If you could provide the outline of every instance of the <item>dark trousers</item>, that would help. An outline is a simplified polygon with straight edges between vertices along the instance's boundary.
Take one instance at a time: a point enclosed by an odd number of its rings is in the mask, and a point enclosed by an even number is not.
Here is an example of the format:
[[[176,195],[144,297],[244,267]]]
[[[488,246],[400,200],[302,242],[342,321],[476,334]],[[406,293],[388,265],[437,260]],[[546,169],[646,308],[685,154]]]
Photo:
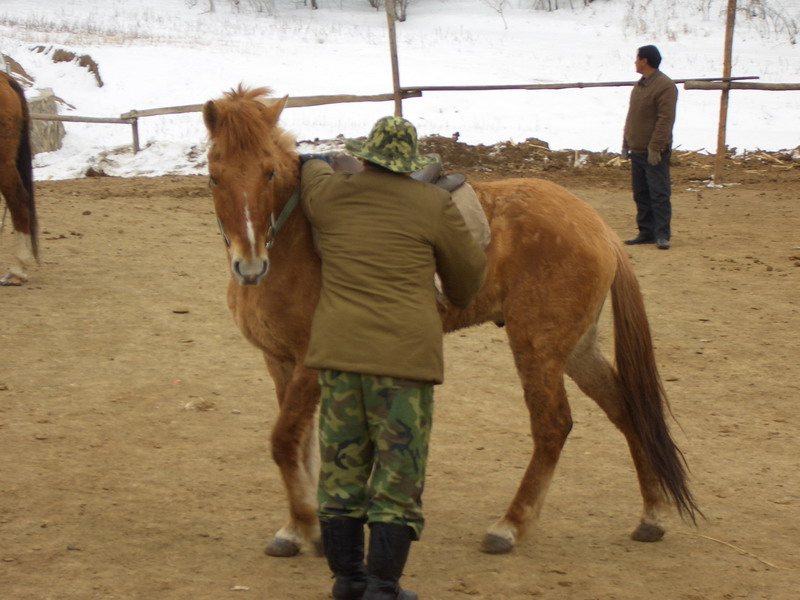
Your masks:
[[[671,187],[669,167],[670,163],[671,151],[667,150],[661,154],[661,160],[658,165],[652,166],[648,163],[648,152],[630,152],[633,197],[637,207],[637,225],[640,233],[650,238],[669,240],[671,236]]]

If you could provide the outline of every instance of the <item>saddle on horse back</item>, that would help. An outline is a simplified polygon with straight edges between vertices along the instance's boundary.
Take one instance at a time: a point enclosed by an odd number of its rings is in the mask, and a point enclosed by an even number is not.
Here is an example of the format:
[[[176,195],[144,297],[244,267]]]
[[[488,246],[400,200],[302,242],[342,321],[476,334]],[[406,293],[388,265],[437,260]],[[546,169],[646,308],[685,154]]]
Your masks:
[[[478,198],[471,185],[466,182],[466,176],[460,173],[444,174],[441,158],[437,153],[428,155],[436,158],[436,162],[421,170],[411,173],[412,178],[419,181],[433,184],[449,192],[454,202],[461,213],[469,230],[481,247],[486,248],[491,240],[491,236],[489,224]],[[325,156],[334,171],[344,171],[352,173],[357,173],[365,169],[361,161],[347,154],[341,153],[332,153]]]

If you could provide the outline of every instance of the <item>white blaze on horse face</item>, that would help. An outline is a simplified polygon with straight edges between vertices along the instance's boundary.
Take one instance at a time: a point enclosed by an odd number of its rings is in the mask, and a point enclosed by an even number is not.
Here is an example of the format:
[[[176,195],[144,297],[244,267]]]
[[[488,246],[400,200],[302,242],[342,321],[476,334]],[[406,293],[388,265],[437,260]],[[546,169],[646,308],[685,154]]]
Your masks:
[[[251,253],[254,257],[257,255],[256,246],[256,240],[255,233],[249,210],[249,209],[246,203],[246,191],[245,193],[245,206],[244,208],[245,222],[248,240],[250,244]]]
[[[257,285],[266,275],[269,267],[265,250],[259,251],[256,232],[251,213],[247,204],[248,195],[243,191],[243,209],[244,227],[247,239],[232,240],[232,244],[229,250],[229,256],[231,260],[231,268],[234,275],[241,285]],[[249,244],[249,252],[247,247]]]

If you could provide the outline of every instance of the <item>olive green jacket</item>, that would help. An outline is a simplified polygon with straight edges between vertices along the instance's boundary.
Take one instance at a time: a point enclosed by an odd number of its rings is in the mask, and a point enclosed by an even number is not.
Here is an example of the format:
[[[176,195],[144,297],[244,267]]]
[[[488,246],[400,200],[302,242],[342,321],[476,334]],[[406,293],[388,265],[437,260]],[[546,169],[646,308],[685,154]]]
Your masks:
[[[672,132],[675,120],[678,91],[674,82],[660,71],[655,71],[650,77],[640,79],[631,92],[629,109],[624,130],[624,141],[631,152],[646,152],[650,150],[662,152],[670,149],[673,141]]]
[[[322,291],[313,320],[305,366],[441,383],[443,379],[442,323],[437,310],[433,273],[439,272],[447,299],[457,307],[466,307],[484,280],[486,256],[470,234],[459,211],[444,189],[372,166],[357,174],[334,172],[325,161],[309,160],[302,167],[302,206],[314,230],[316,246],[322,260]]]

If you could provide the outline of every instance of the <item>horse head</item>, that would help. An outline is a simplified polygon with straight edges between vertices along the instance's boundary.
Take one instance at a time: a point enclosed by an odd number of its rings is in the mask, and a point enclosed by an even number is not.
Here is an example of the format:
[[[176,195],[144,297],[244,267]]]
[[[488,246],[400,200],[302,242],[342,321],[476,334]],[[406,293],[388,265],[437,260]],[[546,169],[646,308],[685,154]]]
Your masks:
[[[221,99],[207,101],[202,110],[210,141],[208,156],[210,182],[216,215],[227,250],[233,276],[242,285],[258,285],[268,273],[270,264],[268,255],[272,232],[271,224],[299,183],[299,165],[293,137],[278,127],[277,123],[288,97],[277,100],[270,100],[268,88],[246,89],[241,86],[226,93]]]

